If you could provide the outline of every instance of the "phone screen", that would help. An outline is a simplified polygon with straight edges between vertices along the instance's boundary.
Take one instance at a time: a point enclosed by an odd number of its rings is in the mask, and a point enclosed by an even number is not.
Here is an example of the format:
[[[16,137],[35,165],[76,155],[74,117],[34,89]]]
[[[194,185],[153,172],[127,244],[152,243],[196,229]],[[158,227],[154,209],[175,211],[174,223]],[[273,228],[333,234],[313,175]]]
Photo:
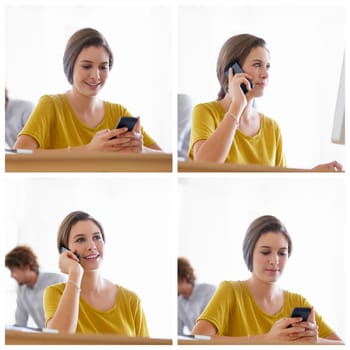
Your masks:
[[[138,119],[134,117],[128,117],[122,116],[124,117],[121,117],[116,126],[117,130],[118,128],[127,127],[128,129],[128,131],[132,131]]]

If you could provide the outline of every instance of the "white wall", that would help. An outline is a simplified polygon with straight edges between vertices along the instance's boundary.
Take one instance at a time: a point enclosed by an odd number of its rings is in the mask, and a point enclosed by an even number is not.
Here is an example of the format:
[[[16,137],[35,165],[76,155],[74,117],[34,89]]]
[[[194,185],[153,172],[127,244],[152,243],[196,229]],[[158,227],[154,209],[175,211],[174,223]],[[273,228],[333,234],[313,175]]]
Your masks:
[[[36,103],[41,95],[61,93],[70,88],[63,71],[62,59],[67,39],[77,30],[84,27],[92,27],[100,31],[106,38],[115,56],[115,63],[111,71],[109,80],[101,93],[100,98],[124,105],[134,116],[140,116],[146,131],[168,152],[172,152],[171,133],[171,122],[173,113],[171,109],[171,83],[169,69],[172,61],[171,40],[171,7],[157,5],[134,6],[98,5],[27,5],[5,6],[5,80],[11,96],[32,101]]]
[[[141,180],[130,178],[117,179],[102,176],[89,179],[85,177],[53,178],[10,178],[5,181],[6,194],[5,225],[6,238],[4,242],[4,255],[18,244],[29,244],[37,254],[42,270],[58,272],[58,254],[56,246],[57,229],[60,223],[69,212],[76,210],[85,210],[100,221],[104,228],[106,238],[105,259],[103,265],[103,275],[112,281],[134,291],[140,296],[148,322],[151,337],[171,337],[171,329],[173,317],[170,300],[176,287],[171,276],[171,261],[172,213],[172,187],[171,180],[162,178]],[[15,306],[15,282],[6,270],[5,276],[6,310],[4,317],[6,325],[13,322]]]
[[[278,176],[259,174],[259,178],[252,174],[237,175],[229,177],[198,179],[180,179],[178,204],[179,216],[178,224],[179,256],[185,256],[190,259],[200,281],[217,284],[224,280],[248,279],[250,274],[244,262],[242,252],[242,242],[248,225],[258,216],[268,214],[278,216],[286,226],[291,236],[294,246],[292,254],[280,283],[281,287],[304,295],[315,307],[340,336],[345,337],[345,317],[344,308],[346,301],[345,285],[348,272],[345,266],[345,204],[344,177],[294,175]]]
[[[256,100],[259,110],[277,121],[281,125],[285,146],[288,166],[307,168],[336,159],[345,165],[345,147],[331,143],[331,136],[341,64],[345,45],[345,6],[308,5],[229,5],[227,1],[224,5],[179,6],[178,46],[178,92],[190,94],[197,103],[211,101],[216,99],[219,86],[216,75],[216,62],[219,51],[224,42],[233,35],[243,33],[250,33],[264,38],[271,53],[271,64],[269,84],[265,92],[265,96]]]

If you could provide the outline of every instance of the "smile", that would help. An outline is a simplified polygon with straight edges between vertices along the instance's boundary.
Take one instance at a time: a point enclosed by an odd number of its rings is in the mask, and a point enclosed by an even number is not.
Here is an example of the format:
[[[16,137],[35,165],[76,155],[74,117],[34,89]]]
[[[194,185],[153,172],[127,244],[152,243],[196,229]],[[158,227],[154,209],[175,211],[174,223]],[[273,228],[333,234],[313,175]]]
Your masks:
[[[84,259],[91,260],[93,260],[98,258],[101,256],[98,254],[94,254],[96,255],[91,255],[84,257]]]

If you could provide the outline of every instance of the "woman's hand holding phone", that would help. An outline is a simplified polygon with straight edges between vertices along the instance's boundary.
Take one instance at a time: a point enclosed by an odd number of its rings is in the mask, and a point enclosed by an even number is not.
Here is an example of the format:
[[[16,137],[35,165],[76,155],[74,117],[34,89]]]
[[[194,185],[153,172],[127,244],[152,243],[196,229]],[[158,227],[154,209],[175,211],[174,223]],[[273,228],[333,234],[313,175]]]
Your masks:
[[[61,253],[59,257],[59,267],[61,272],[69,275],[73,273],[75,275],[82,276],[83,270],[83,269],[80,263],[80,257],[76,254],[68,249],[64,247],[61,247]]]
[[[318,338],[318,327],[316,323],[315,316],[315,312],[313,307],[311,307],[310,310],[309,314],[306,320],[301,319],[301,322],[293,323],[290,328],[297,327],[304,327],[305,332],[299,336],[298,341],[310,343],[315,343],[316,345]]]
[[[234,112],[241,114],[246,106],[247,104],[247,99],[240,85],[243,84],[247,87],[248,92],[251,90],[250,83],[248,79],[249,76],[245,73],[239,73],[233,74],[233,69],[234,68],[230,67],[228,73],[228,93],[231,98],[231,105],[234,105],[230,109],[234,107],[236,111]]]
[[[316,344],[318,339],[318,329],[317,325],[315,321],[315,314],[313,308],[312,308],[308,318],[305,322],[302,317],[290,317],[281,319],[276,322],[265,336],[267,341],[272,343],[276,342],[287,343],[309,343]]]
[[[124,139],[128,141],[121,144],[119,148],[119,151],[126,152],[130,152],[141,153],[143,150],[143,137],[141,131],[141,126],[140,117],[136,117],[137,120],[135,124],[131,130],[127,130],[122,134],[121,134],[117,137],[122,140]]]
[[[93,138],[88,145],[85,146],[88,151],[99,151],[122,152],[142,152],[143,148],[143,137],[141,131],[140,117],[138,117],[134,127],[130,130],[125,126],[117,128],[111,130],[107,129],[99,131],[95,134]]]

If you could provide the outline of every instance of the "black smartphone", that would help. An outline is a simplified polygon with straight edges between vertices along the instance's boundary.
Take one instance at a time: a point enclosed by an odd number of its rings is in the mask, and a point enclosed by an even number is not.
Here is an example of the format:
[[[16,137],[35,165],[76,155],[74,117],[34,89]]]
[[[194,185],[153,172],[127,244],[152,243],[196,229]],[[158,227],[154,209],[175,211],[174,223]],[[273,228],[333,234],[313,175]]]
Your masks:
[[[237,61],[236,60],[233,64],[228,66],[225,70],[225,75],[228,77],[229,68],[233,68],[234,73],[243,73],[243,71],[241,67]],[[242,83],[241,85],[240,85],[243,92],[245,95],[248,91],[246,85]],[[253,88],[253,86],[252,82],[248,79],[249,83],[251,88]]]
[[[292,312],[290,317],[301,317],[303,322],[307,321],[308,318],[311,311],[311,308],[309,307],[295,307]],[[288,328],[292,326],[290,325],[289,325]]]
[[[60,251],[61,255],[64,251],[70,251],[70,249],[63,245],[60,247]],[[80,263],[80,255],[76,253],[72,253],[78,258],[78,259]]]
[[[118,122],[116,126],[117,130],[118,128],[127,127],[128,131],[131,131],[134,127],[138,119],[134,117],[128,117],[122,116]]]

